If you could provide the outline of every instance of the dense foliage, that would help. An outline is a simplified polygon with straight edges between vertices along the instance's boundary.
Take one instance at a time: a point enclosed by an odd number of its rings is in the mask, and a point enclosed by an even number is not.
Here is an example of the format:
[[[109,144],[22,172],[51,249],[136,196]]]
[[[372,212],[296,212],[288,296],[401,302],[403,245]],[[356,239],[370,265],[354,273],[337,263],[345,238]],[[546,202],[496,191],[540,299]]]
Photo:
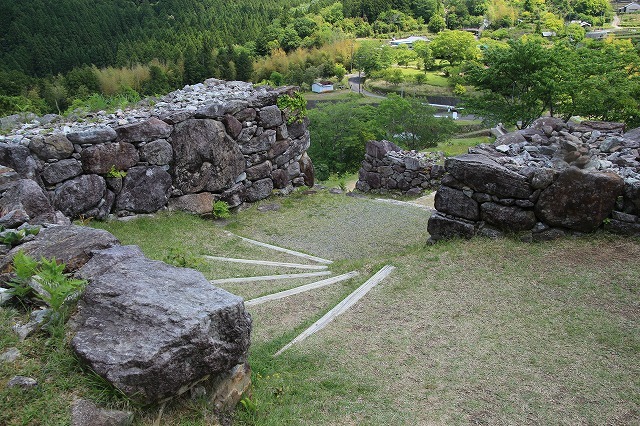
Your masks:
[[[506,45],[496,44],[485,48],[480,62],[468,64],[467,80],[481,91],[480,95],[467,97],[466,108],[492,121],[518,125],[524,127],[548,110],[551,115],[560,115],[566,119],[574,115],[595,119],[626,122],[630,126],[640,126],[640,57],[638,52],[628,40],[611,40],[586,44],[577,47],[569,43],[556,43],[551,47],[544,45],[542,40],[536,38],[512,40]]]
[[[383,139],[390,140],[407,149],[422,149],[434,146],[449,139],[455,131],[455,125],[452,120],[434,117],[435,109],[414,98],[403,98],[392,94],[377,106],[359,104],[357,95],[347,101],[334,103],[330,102],[322,103],[316,108],[309,110],[311,138],[313,142],[308,151],[313,161],[317,176],[321,180],[327,179],[330,173],[349,173],[357,171],[364,155],[365,145],[368,140]]]

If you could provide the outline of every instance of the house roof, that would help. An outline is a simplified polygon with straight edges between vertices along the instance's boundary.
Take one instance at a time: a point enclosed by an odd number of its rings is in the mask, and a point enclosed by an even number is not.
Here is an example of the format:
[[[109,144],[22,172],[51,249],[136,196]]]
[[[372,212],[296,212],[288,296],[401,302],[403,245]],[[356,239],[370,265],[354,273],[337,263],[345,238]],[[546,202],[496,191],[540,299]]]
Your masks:
[[[411,36],[406,38],[402,39],[391,40],[390,43],[395,45],[404,44],[411,44],[417,41],[429,41],[429,39],[423,36]]]

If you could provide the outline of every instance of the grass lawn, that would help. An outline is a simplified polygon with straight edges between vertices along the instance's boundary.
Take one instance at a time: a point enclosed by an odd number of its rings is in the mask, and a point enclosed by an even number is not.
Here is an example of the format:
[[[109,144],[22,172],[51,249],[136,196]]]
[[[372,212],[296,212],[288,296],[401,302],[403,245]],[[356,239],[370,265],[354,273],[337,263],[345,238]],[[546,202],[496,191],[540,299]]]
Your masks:
[[[329,269],[337,274],[357,269],[359,277],[323,289],[249,308],[254,321],[249,361],[253,369],[252,400],[236,409],[234,422],[239,425],[409,425],[530,424],[638,424],[640,417],[640,240],[601,233],[580,238],[569,238],[542,244],[525,244],[516,239],[453,241],[426,246],[428,213],[421,209],[321,192],[273,199],[258,204],[280,204],[279,211],[259,212],[256,205],[219,224],[183,214],[166,214],[125,222],[91,223],[114,233],[125,244],[138,244],[149,257],[163,259],[175,248],[192,260],[199,254],[224,254],[228,256],[301,262],[298,258],[245,244],[225,231],[335,260]],[[85,396],[107,405],[126,406],[128,402],[91,375],[83,372],[67,348],[44,335],[19,343],[8,329],[18,313],[3,307],[0,311],[0,353],[14,345],[24,353],[16,362],[0,364],[0,425],[68,425],[68,405],[74,396]],[[274,358],[273,354],[386,264],[396,265],[396,270],[353,307],[320,332]],[[201,401],[186,398],[167,404],[160,419],[160,407],[134,408],[138,425],[210,425],[212,413]],[[277,282],[227,287],[246,298],[301,284]],[[193,262],[209,279],[260,272],[229,269],[229,265]],[[2,385],[14,374],[32,375],[43,385],[26,393],[8,389]]]
[[[484,143],[491,143],[496,139],[488,136],[479,136],[481,137],[463,138],[454,138],[446,142],[440,143],[435,147],[426,149],[427,152],[434,152],[441,151],[448,157],[464,154],[468,153],[468,148]]]

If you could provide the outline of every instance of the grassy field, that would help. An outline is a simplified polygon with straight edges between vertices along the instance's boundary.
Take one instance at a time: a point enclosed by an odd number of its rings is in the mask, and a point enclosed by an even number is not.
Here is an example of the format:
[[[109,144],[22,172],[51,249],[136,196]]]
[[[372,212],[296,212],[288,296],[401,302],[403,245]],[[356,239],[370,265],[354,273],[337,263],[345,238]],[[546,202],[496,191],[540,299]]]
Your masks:
[[[454,138],[446,142],[440,143],[435,147],[426,149],[427,152],[436,152],[441,151],[448,157],[464,154],[468,153],[468,148],[483,143],[492,143],[495,139],[491,137],[481,136],[482,137],[462,138]]]
[[[359,425],[606,424],[629,425],[640,423],[640,261],[640,240],[602,234],[529,245],[513,239],[442,242],[432,246],[425,245],[428,213],[420,209],[320,192],[266,200],[262,204],[280,204],[279,211],[259,212],[256,206],[238,213],[226,222],[213,222],[182,214],[167,214],[125,222],[92,223],[115,234],[125,244],[138,244],[149,257],[163,260],[178,250],[210,279],[267,272],[229,269],[229,265],[194,261],[201,254],[222,254],[232,257],[293,261],[301,260],[245,244],[227,231],[335,260],[330,269],[336,274],[354,270],[361,272],[355,279],[320,290],[249,308],[255,322],[249,359],[253,369],[252,399],[235,412],[235,425]],[[68,425],[68,405],[75,395],[87,397],[106,405],[127,406],[127,402],[93,376],[83,371],[62,341],[42,335],[21,343],[8,331],[18,312],[0,309],[0,353],[14,345],[24,353],[16,362],[0,364],[0,425]],[[320,332],[275,358],[273,354],[387,263],[398,269],[350,310]],[[211,425],[212,412],[200,401],[186,398],[167,405],[161,415],[159,407],[129,407],[136,411],[136,425]],[[246,298],[301,284],[283,282],[239,285],[227,288]],[[37,377],[42,385],[30,392],[11,391],[2,386],[15,373]]]

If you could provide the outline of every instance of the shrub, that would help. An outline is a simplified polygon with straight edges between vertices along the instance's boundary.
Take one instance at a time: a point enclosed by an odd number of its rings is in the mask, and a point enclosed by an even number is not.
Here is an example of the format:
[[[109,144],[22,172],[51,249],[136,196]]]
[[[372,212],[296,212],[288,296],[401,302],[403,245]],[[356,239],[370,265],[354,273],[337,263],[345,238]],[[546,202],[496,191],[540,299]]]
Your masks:
[[[212,210],[212,214],[215,219],[224,219],[229,218],[231,214],[228,203],[224,201],[218,200],[213,203]]]

